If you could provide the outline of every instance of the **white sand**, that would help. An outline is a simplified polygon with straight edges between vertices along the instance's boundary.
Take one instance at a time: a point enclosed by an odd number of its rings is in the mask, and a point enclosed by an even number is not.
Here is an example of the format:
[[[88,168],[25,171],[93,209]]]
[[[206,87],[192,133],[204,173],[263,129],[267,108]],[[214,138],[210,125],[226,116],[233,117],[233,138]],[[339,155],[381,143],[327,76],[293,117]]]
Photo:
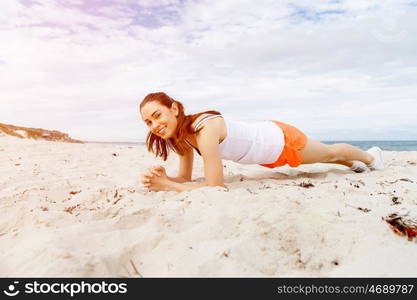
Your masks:
[[[387,170],[361,174],[353,173],[343,166],[320,164],[304,166],[294,169],[284,167],[273,170],[254,165],[241,165],[225,161],[225,178],[229,191],[219,188],[203,188],[183,193],[169,192],[149,192],[139,184],[139,174],[147,167],[158,164],[165,165],[169,176],[176,176],[178,159],[173,156],[167,163],[156,159],[142,146],[126,146],[103,144],[79,144],[26,140],[10,137],[0,137],[0,277],[157,277],[161,276],[224,277],[286,277],[290,276],[317,277],[351,277],[368,276],[417,277],[416,240],[410,241],[393,233],[383,218],[394,212],[416,214],[417,197],[417,152],[384,152]],[[196,155],[194,178],[202,182],[203,171],[201,159]],[[315,184],[310,189],[298,186],[302,182]],[[394,205],[391,198],[395,196],[401,204]],[[371,210],[365,212],[357,207]]]

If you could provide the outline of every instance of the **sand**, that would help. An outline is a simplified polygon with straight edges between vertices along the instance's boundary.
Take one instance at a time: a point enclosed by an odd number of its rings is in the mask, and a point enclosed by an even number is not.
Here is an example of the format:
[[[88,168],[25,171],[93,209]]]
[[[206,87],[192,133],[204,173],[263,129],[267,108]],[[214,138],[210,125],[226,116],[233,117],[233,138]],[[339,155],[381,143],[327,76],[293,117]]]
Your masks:
[[[359,174],[352,172],[345,167],[332,164],[303,165],[297,168],[284,167],[273,169],[224,161],[224,171],[227,188],[207,187],[181,193],[171,192],[150,192],[140,184],[140,175],[147,166],[164,165],[169,176],[176,176],[178,160],[175,156],[166,162],[156,159],[142,146],[106,144],[78,144],[29,140],[2,136],[0,140],[0,277],[371,277],[417,277],[416,239],[409,240],[394,233],[383,219],[393,213],[416,218],[417,192],[417,152],[384,151],[387,169]],[[203,181],[203,163],[197,155],[193,177],[198,183]]]

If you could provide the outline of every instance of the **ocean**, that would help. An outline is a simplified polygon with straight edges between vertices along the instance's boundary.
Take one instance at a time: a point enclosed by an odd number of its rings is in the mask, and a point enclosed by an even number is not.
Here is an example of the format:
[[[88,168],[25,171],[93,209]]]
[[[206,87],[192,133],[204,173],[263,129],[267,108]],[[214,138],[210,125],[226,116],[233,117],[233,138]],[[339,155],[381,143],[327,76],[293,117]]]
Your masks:
[[[409,140],[405,141],[389,141],[386,140],[382,141],[320,141],[326,144],[343,143],[347,143],[355,146],[363,150],[366,150],[374,146],[378,146],[379,147],[383,150],[392,151],[417,151],[417,141],[413,141]]]
[[[363,150],[366,150],[374,146],[379,146],[382,150],[393,151],[417,151],[417,141],[413,141],[409,140],[405,141],[386,141],[388,140],[380,141],[349,141],[341,140],[339,141],[320,141],[326,144],[342,143],[346,143],[351,144]],[[141,145],[145,145],[145,142],[90,142],[93,143],[114,144],[132,146]]]

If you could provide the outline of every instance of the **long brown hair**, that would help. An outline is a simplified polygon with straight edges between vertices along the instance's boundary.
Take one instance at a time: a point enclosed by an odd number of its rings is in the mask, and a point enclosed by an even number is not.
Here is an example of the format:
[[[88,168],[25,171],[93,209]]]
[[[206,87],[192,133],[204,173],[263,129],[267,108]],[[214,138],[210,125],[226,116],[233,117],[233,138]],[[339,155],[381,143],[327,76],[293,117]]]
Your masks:
[[[197,132],[191,128],[191,124],[195,121],[198,116],[205,113],[216,114],[221,114],[217,111],[212,110],[190,115],[185,115],[184,108],[182,103],[173,99],[163,92],[149,93],[141,102],[139,107],[140,111],[144,105],[150,102],[155,101],[164,106],[171,108],[172,104],[176,103],[178,107],[177,126],[176,136],[172,138],[164,139],[156,135],[149,131],[146,141],[148,151],[155,153],[156,157],[162,157],[164,161],[166,161],[169,153],[169,148],[180,155],[184,155],[186,151],[190,149],[190,146],[184,141],[187,134],[193,134]]]

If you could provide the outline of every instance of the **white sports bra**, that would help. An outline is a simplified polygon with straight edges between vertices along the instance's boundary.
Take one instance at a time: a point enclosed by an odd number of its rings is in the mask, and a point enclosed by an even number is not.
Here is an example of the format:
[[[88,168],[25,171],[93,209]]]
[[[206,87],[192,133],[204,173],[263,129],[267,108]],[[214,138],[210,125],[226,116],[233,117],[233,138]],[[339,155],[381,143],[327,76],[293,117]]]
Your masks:
[[[220,144],[220,150],[222,159],[231,160],[238,163],[245,164],[269,164],[273,163],[278,159],[282,152],[285,144],[284,135],[280,127],[268,120],[260,121],[233,121],[224,119],[227,130],[227,134],[225,138]],[[196,124],[195,131],[206,120],[217,117],[224,117],[221,115],[215,115],[211,114],[204,117]],[[201,155],[199,150],[186,140],[184,141],[192,147]]]

